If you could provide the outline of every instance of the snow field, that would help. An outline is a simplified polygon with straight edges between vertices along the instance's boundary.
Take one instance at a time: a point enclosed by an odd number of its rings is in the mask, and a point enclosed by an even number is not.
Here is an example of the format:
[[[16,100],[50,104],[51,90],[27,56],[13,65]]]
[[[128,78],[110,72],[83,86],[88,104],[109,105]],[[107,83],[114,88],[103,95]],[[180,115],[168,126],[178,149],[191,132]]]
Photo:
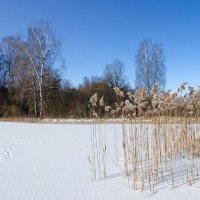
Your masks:
[[[107,172],[106,179],[98,180],[91,182],[90,166],[87,159],[91,152],[91,125],[71,124],[39,124],[1,122],[0,127],[0,199],[5,200],[86,200],[109,200],[140,199],[149,198],[154,200],[161,199],[199,199],[200,185],[198,182],[191,186],[186,184],[176,188],[164,187],[154,193],[135,191],[129,188],[129,186],[122,170],[123,164],[122,150],[119,148],[119,155],[117,165],[115,161],[114,134],[117,134],[117,141],[120,148],[121,138],[121,125],[106,125],[107,161]]]

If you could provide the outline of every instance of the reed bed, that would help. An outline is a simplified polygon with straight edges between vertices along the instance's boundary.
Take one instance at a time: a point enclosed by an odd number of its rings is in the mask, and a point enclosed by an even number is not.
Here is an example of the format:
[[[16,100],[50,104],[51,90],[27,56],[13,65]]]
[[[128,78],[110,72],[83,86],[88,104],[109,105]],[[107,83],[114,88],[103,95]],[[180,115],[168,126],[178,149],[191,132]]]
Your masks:
[[[137,125],[131,124],[124,128],[122,145],[124,153],[124,172],[130,184],[135,190],[139,189],[143,191],[147,189],[154,191],[156,186],[162,183],[166,183],[173,187],[186,183],[191,184],[198,180],[200,167],[200,126],[195,124],[180,125],[170,124]]]
[[[113,147],[107,145],[107,141],[106,124],[102,124],[101,117],[96,113],[103,113],[96,110],[103,108],[104,104],[102,97],[98,107],[97,94],[94,94],[90,99],[91,116],[96,117],[96,123],[94,122],[91,129],[91,154],[88,158],[90,166],[92,180],[95,180],[107,177],[108,162],[107,149],[114,148],[114,154],[112,159],[116,161],[120,166],[119,156],[123,158],[123,171],[124,175],[127,179],[129,186],[135,190],[140,190],[143,192],[147,190],[153,192],[166,185],[172,188],[185,184],[191,185],[199,180],[200,166],[200,124],[195,122],[199,121],[198,114],[199,91],[189,87],[189,93],[183,97],[177,94],[182,92],[185,88],[186,83],[181,85],[176,94],[168,92],[159,92],[157,84],[150,95],[146,95],[144,90],[138,89],[134,94],[127,92],[128,99],[125,99],[124,94],[119,88],[114,88],[116,95],[117,102],[115,104],[115,110],[109,106],[105,106],[105,111],[110,113],[112,116],[116,114],[121,116],[121,136],[117,135],[115,130],[114,133]],[[151,119],[151,123],[138,123],[138,118],[142,116],[145,119]],[[122,141],[119,147],[118,140]],[[175,123],[172,119],[177,119],[174,121],[182,123]]]

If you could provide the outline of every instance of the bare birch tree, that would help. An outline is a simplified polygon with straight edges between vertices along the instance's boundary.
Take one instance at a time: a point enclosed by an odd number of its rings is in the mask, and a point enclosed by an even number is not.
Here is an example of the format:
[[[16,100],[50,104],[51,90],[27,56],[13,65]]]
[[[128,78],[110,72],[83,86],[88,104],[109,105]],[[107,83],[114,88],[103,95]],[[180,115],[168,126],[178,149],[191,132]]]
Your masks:
[[[37,26],[30,26],[28,29],[28,41],[24,43],[21,47],[21,49],[25,54],[30,63],[29,66],[30,73],[34,74],[34,76],[33,80],[37,81],[32,85],[38,89],[39,95],[39,106],[40,118],[43,118],[44,109],[43,94],[43,84],[45,77],[48,73],[50,68],[52,68],[55,63],[57,55],[58,55],[60,44],[59,40],[56,38],[54,33],[49,23],[45,21],[41,21]]]
[[[151,91],[156,82],[158,84],[160,88],[164,88],[166,81],[166,74],[165,59],[164,52],[162,44],[158,43],[152,44],[150,40],[143,40],[140,45],[138,51],[136,55],[136,81],[135,79],[136,88],[142,88],[146,90],[147,94],[150,94]]]

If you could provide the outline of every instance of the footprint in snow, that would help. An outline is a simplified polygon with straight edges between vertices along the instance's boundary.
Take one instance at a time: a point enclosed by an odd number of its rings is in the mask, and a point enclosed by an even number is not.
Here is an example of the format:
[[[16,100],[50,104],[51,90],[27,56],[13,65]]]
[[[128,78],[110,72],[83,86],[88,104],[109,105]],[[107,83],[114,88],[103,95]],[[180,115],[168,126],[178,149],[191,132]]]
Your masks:
[[[29,140],[21,139],[18,139],[11,141],[15,144],[43,144],[44,142],[45,141],[35,140]]]
[[[0,162],[4,160],[9,159],[11,156],[12,158],[12,152],[14,148],[13,146],[9,146],[5,147],[0,147]]]
[[[14,140],[10,141],[8,145],[4,146],[0,146],[0,162],[1,162],[12,157],[13,152],[16,147],[16,145],[21,144],[43,144],[44,142],[45,141],[33,140],[22,140],[18,139],[20,140]]]

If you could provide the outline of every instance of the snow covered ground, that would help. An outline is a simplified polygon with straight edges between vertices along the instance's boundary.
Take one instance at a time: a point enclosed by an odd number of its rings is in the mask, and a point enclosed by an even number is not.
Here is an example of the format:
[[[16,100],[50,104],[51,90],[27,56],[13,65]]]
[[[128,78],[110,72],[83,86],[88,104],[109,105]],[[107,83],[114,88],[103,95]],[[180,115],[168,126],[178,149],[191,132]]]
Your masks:
[[[108,150],[108,163],[109,167],[106,179],[91,182],[90,177],[89,163],[87,158],[91,151],[90,136],[91,125],[83,124],[40,124],[18,123],[0,122],[0,200],[116,200],[149,199],[155,200],[159,199],[168,200],[199,199],[200,189],[200,183],[198,182],[191,186],[185,185],[172,189],[168,186],[162,188],[154,193],[142,193],[138,191],[135,192],[128,187],[127,179],[125,178],[121,169],[109,158],[109,154],[113,154],[112,149]],[[113,145],[113,124],[106,125],[108,147]],[[115,124],[115,129],[119,133],[118,137],[120,138],[120,128]]]

